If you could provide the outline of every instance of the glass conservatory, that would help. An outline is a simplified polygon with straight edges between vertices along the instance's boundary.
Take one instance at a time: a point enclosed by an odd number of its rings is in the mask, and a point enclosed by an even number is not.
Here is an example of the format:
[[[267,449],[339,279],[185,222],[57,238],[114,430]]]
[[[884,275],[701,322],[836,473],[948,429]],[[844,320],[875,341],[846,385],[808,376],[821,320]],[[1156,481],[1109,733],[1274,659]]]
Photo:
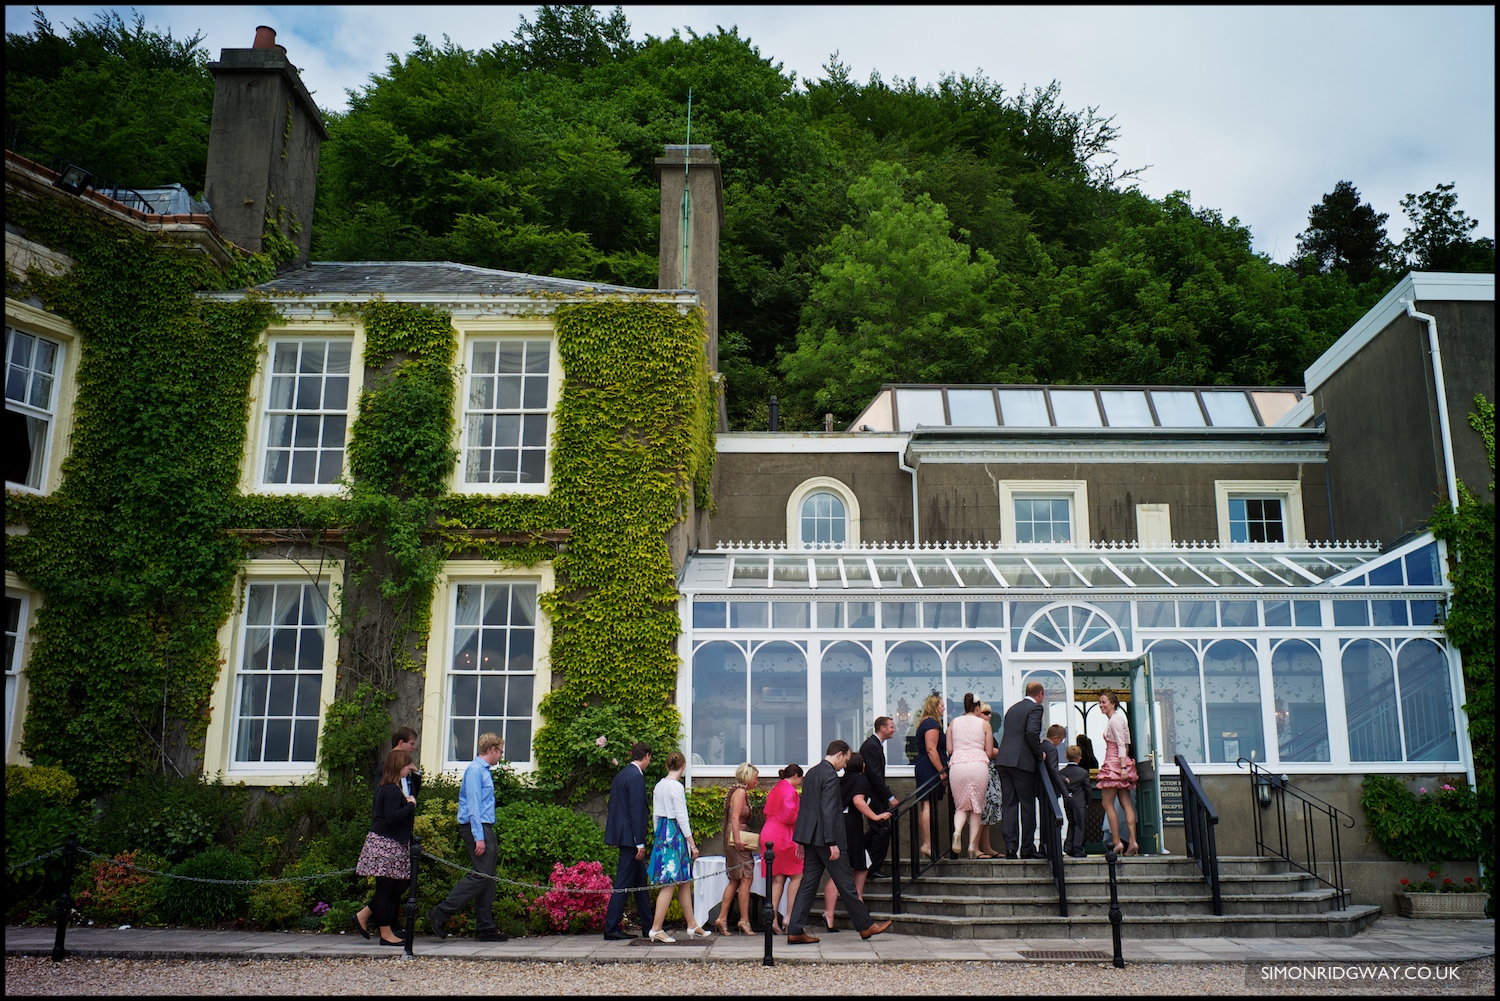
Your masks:
[[[1290,773],[1429,771],[1468,763],[1460,665],[1441,628],[1447,590],[1442,544],[1425,534],[1383,553],[1376,546],[1256,544],[1154,548],[876,547],[828,552],[736,545],[691,555],[681,580],[683,630],[678,694],[694,776],[728,776],[742,760],[772,771],[792,761],[808,764],[835,737],[859,746],[882,714],[897,724],[886,751],[891,775],[911,775],[909,741],[929,694],[941,693],[951,719],[968,691],[1002,709],[1020,698],[1029,680],[1043,681],[1048,721],[1091,736],[1102,758],[1097,692],[1112,689],[1127,700],[1137,758],[1152,758],[1167,775],[1179,753],[1201,773],[1230,772],[1241,757]]]

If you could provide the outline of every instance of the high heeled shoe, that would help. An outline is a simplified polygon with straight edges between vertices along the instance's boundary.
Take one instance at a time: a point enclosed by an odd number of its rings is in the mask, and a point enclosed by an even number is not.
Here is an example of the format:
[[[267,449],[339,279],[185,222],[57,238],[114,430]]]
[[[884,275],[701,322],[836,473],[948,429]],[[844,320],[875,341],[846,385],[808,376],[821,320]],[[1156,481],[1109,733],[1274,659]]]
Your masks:
[[[931,850],[929,846],[922,846],[919,850],[920,857],[924,859],[931,859]]]
[[[1125,846],[1123,842],[1117,840],[1113,844],[1113,850],[1117,856],[1124,854],[1123,850]]]
[[[1136,841],[1132,840],[1124,852],[1125,856],[1136,856],[1140,854],[1138,844]]]
[[[735,925],[741,935],[753,935],[754,931],[748,921],[742,920]]]
[[[962,841],[961,832],[955,832],[951,844],[951,850],[954,855],[959,855],[962,850]]]
[[[731,936],[734,934],[729,929],[726,920],[722,918],[714,922],[714,926],[718,933],[723,936]]]
[[[664,930],[654,929],[649,934],[649,940],[656,943],[669,944],[675,944],[676,939],[664,932]]]
[[[696,928],[690,928],[686,931],[689,939],[706,939],[712,937],[712,933],[700,925]]]

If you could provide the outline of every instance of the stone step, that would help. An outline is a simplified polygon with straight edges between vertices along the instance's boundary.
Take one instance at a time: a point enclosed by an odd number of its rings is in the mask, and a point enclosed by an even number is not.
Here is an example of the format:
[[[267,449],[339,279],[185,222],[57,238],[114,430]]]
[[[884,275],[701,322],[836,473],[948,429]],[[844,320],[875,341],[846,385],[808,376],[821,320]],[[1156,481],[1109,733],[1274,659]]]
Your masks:
[[[1289,937],[1348,937],[1358,933],[1379,918],[1380,907],[1371,905],[1355,905],[1344,911],[1313,914],[1156,915],[1122,920],[1121,931],[1125,939],[1152,939],[1222,937],[1243,938]],[[1026,915],[987,917],[965,917],[905,913],[898,915],[872,909],[875,920],[893,919],[892,932],[957,939],[1109,939],[1113,931],[1107,915],[1077,915],[1064,918],[1055,915],[1055,900],[1051,915],[1036,911]],[[851,927],[841,913],[837,920],[843,929]]]
[[[1050,877],[1050,867],[1046,860],[971,860],[965,859],[941,859],[923,878],[946,876],[964,878],[1016,873]],[[1117,860],[1117,875],[1122,880],[1135,878],[1156,879],[1166,875],[1201,876],[1196,862],[1182,856],[1135,856]],[[1220,858],[1219,871],[1221,878],[1236,875],[1300,872],[1282,860],[1259,857],[1229,856]],[[1083,859],[1066,859],[1065,863],[1070,880],[1073,873],[1108,872],[1108,864],[1102,856],[1090,856]],[[902,863],[900,871],[908,871],[907,863]]]
[[[929,875],[902,887],[903,899],[911,894],[946,894],[991,900],[1022,898],[1040,893],[1054,895],[1051,873],[1030,876],[954,877]],[[1276,894],[1315,890],[1323,885],[1305,873],[1274,873],[1259,875],[1239,875],[1222,877],[1220,882],[1222,894]],[[1208,893],[1207,882],[1196,873],[1192,875],[1165,875],[1152,879],[1121,879],[1116,883],[1120,900],[1136,900],[1176,894]],[[1108,893],[1108,873],[1078,873],[1070,867],[1065,874],[1069,894]],[[890,880],[871,880],[866,882],[867,894],[887,898],[890,894]]]
[[[902,895],[902,914],[944,915],[954,917],[977,918],[1056,914],[1058,901],[1054,894],[984,901],[971,896],[929,894]],[[1335,894],[1330,888],[1316,891],[1274,894],[1223,894],[1221,898],[1225,915],[1293,914],[1298,915],[1322,915],[1333,906]],[[1199,894],[1178,894],[1132,900],[1120,900],[1119,905],[1126,919],[1131,921],[1144,917],[1179,915],[1212,915],[1212,897],[1207,892]],[[1070,916],[1107,916],[1110,904],[1108,895],[1074,893],[1071,888],[1067,898]],[[889,908],[889,898],[874,898],[867,895],[867,906]]]

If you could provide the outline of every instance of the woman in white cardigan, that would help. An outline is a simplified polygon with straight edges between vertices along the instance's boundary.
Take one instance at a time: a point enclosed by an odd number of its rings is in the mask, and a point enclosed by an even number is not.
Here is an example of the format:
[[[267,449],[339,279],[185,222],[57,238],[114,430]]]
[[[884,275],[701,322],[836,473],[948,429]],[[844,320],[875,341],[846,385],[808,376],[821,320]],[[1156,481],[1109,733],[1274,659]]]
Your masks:
[[[667,775],[656,784],[653,796],[654,842],[648,869],[649,883],[661,886],[657,897],[653,926],[649,935],[650,941],[670,944],[676,941],[662,929],[675,887],[687,925],[689,938],[708,938],[712,934],[695,921],[692,907],[691,890],[692,862],[700,855],[692,834],[681,776],[685,768],[685,756],[679,751],[674,751],[667,757]]]

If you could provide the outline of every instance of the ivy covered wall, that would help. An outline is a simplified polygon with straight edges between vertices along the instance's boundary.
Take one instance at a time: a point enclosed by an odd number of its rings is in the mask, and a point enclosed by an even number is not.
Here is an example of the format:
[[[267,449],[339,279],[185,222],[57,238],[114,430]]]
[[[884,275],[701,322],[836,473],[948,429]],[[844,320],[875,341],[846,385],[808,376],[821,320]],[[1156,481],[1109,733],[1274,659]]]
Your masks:
[[[349,490],[339,498],[241,495],[237,480],[261,335],[276,314],[272,300],[253,294],[234,302],[204,300],[199,291],[248,286],[268,278],[275,261],[257,255],[227,274],[155,238],[135,236],[85,213],[47,211],[7,191],[7,212],[34,240],[67,252],[77,263],[65,277],[7,275],[8,295],[35,296],[78,328],[82,349],[74,430],[61,484],[48,497],[9,493],[6,520],[27,530],[7,537],[7,565],[44,596],[33,633],[23,750],[37,762],[63,765],[91,792],[109,788],[135,771],[190,767],[207,733],[211,691],[222,665],[215,633],[233,610],[235,577],[252,546],[230,533],[237,528],[301,529],[323,555],[347,561],[335,619],[340,639],[338,699],[328,711],[321,748],[324,766],[362,769],[385,733],[387,702],[422,685],[401,685],[401,677],[421,674],[435,578],[450,555],[526,566],[554,558],[557,587],[540,601],[552,621],[554,690],[543,697],[533,754],[544,779],[580,795],[599,783],[575,752],[573,723],[604,706],[644,736],[675,740],[678,616],[666,532],[709,498],[717,401],[706,365],[704,315],[640,297],[605,296],[556,304],[553,314],[565,378],[554,418],[551,491],[543,497],[452,494],[456,334],[441,311],[377,301],[342,308],[366,327],[366,378],[348,448]],[[561,553],[541,533],[570,531]]]

